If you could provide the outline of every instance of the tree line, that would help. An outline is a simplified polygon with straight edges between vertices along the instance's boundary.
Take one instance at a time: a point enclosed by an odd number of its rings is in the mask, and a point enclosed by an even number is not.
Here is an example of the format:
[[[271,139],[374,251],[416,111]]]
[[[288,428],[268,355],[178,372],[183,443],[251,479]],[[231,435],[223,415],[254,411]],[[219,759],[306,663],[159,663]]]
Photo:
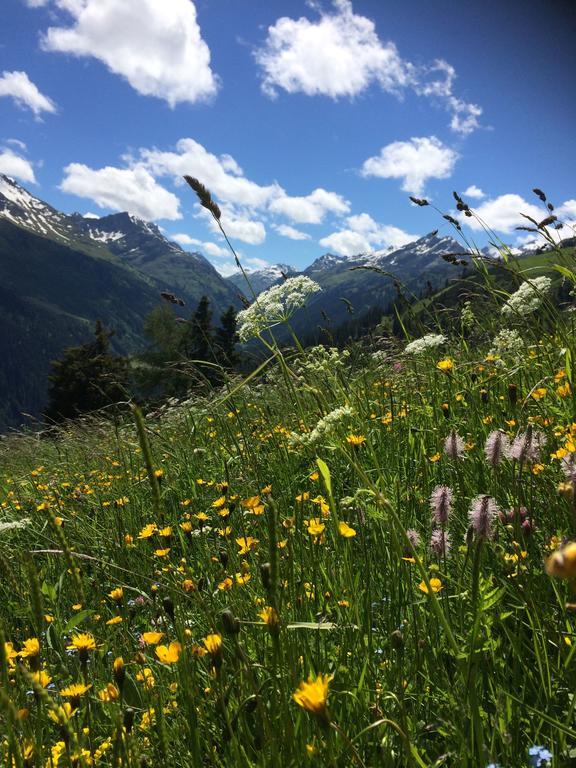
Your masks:
[[[144,333],[147,343],[146,348],[129,359],[113,353],[111,341],[115,332],[105,328],[101,321],[96,321],[93,338],[87,344],[66,349],[61,358],[52,362],[48,403],[44,416],[49,422],[59,422],[133,398],[140,402],[157,403],[169,397],[184,397],[191,391],[198,392],[223,383],[227,375],[235,370],[239,363],[236,312],[232,305],[220,315],[218,327],[213,326],[213,314],[208,296],[202,296],[195,310],[188,319],[177,316],[168,304],[159,305],[145,318]]]

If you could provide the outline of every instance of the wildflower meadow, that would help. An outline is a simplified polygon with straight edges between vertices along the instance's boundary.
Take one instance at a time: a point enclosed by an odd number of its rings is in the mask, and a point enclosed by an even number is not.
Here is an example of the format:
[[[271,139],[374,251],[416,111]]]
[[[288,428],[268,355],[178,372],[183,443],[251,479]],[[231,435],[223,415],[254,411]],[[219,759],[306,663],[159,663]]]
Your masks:
[[[0,443],[0,764],[18,768],[266,766],[501,766],[569,766],[576,762],[576,504],[575,317],[573,248],[555,248],[553,221],[534,225],[552,245],[540,258],[517,259],[502,246],[497,270],[466,241],[474,271],[465,302],[436,309],[433,300],[408,309],[402,317],[403,337],[384,336],[340,350],[326,345],[303,349],[296,337],[280,343],[274,333],[320,289],[310,278],[295,277],[259,295],[239,317],[242,340],[259,339],[265,353],[262,364],[248,376],[232,378],[208,396],[167,404],[151,412],[130,402],[119,415],[86,417],[46,433],[9,436]],[[187,180],[219,225],[220,210],[200,182]],[[556,300],[561,283],[568,298]]]

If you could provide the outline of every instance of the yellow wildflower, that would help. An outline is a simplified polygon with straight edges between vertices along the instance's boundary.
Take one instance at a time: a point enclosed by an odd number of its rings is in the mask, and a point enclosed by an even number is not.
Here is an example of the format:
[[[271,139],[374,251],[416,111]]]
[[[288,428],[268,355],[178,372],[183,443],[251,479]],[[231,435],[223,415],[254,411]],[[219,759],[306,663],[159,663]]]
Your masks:
[[[329,690],[329,684],[332,678],[331,676],[319,674],[315,679],[310,675],[307,681],[300,682],[299,688],[293,693],[293,699],[300,707],[313,714],[321,720],[328,722],[329,718],[327,711],[327,701]]]

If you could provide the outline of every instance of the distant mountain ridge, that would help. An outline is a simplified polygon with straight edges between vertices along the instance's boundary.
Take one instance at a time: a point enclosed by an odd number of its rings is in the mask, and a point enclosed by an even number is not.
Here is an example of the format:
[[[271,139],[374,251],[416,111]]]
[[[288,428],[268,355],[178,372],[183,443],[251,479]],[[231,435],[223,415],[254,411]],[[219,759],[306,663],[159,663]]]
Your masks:
[[[287,277],[295,276],[299,272],[293,267],[286,264],[277,264],[258,270],[251,270],[247,271],[248,282],[241,272],[234,273],[226,279],[238,288],[250,299],[253,290],[257,295]]]
[[[216,316],[230,305],[241,306],[238,291],[226,282],[202,254],[187,252],[163,236],[157,226],[125,213],[93,218],[62,213],[33,195],[10,178],[0,175],[0,312],[3,318],[0,343],[0,428],[21,423],[21,412],[38,416],[45,404],[51,360],[58,358],[66,347],[81,344],[90,339],[95,320],[100,318],[107,327],[114,329],[113,346],[118,353],[127,354],[143,348],[143,319],[161,300],[160,291],[172,291],[187,304],[180,314],[190,316],[202,294],[209,296]]]

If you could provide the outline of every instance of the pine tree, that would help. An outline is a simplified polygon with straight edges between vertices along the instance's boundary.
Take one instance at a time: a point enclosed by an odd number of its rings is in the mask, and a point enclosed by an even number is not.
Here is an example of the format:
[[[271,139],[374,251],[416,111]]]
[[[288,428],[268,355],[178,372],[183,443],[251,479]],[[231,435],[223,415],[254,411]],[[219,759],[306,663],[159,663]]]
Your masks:
[[[222,314],[220,318],[220,327],[216,330],[215,341],[219,361],[222,366],[229,369],[234,369],[239,362],[239,358],[236,349],[239,339],[237,331],[237,314],[233,306],[230,306],[227,311]]]
[[[165,303],[154,308],[144,319],[144,335],[149,343],[147,348],[138,355],[134,376],[134,382],[139,395],[145,398],[155,400],[159,398],[185,395],[189,386],[189,378],[181,370],[181,348],[185,325]]]
[[[213,362],[214,358],[214,343],[212,325],[211,327],[212,313],[210,307],[210,302],[207,296],[202,296],[198,305],[189,322],[182,339],[180,350],[181,356],[185,359],[196,362],[200,361]]]
[[[49,403],[45,413],[46,418],[52,421],[60,421],[99,409],[125,399],[125,392],[128,376],[128,365],[124,358],[110,354],[110,339],[114,332],[106,330],[101,322],[97,321],[95,326],[94,340],[82,346],[65,349],[62,359],[52,362],[53,373],[48,377],[51,383],[49,394]]]

